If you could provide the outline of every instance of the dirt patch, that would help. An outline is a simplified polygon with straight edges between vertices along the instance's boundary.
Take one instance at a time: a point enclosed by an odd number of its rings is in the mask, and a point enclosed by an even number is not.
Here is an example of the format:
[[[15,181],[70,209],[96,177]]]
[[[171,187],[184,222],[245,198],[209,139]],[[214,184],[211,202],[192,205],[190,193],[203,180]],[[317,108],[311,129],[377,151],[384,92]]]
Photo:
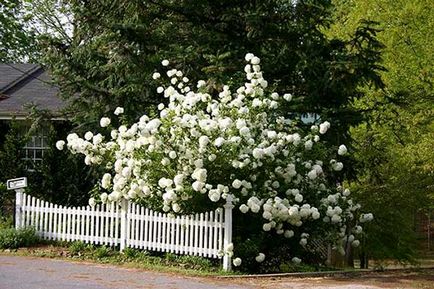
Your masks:
[[[247,279],[241,283],[255,285],[261,288],[269,288],[278,289],[283,288],[306,289],[310,288],[321,289],[342,289],[346,288],[357,289],[378,289],[382,288],[405,289],[434,289],[434,269],[425,269],[414,272],[397,271],[389,272],[369,272],[348,277],[329,277],[307,278],[295,278],[291,277],[271,278],[263,278]]]

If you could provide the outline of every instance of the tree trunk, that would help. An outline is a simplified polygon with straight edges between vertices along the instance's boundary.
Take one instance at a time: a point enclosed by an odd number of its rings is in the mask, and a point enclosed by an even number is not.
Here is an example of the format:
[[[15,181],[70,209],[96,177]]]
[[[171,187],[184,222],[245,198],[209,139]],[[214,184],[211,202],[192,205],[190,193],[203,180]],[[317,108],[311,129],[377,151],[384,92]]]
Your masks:
[[[354,268],[354,258],[353,249],[350,242],[347,242],[346,246],[345,255],[345,266],[348,267]]]
[[[360,266],[361,269],[368,269],[368,256],[365,251],[361,251],[359,254]]]

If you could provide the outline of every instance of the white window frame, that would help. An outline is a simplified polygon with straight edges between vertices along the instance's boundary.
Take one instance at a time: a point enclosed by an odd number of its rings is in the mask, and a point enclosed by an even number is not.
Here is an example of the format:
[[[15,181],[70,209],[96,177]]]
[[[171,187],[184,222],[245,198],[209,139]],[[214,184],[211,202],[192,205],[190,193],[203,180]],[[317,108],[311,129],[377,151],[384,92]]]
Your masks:
[[[44,156],[44,152],[49,149],[48,142],[48,136],[43,129],[39,129],[29,136],[29,140],[28,141],[23,148],[23,155],[22,160],[24,160],[26,164],[26,169],[31,172],[35,170],[35,165],[42,163]]]

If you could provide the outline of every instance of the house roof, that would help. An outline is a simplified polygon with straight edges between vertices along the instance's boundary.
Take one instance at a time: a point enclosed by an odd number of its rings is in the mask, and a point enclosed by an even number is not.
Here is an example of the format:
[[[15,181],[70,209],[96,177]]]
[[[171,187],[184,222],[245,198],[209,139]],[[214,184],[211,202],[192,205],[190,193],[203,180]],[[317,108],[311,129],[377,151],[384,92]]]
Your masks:
[[[65,103],[58,96],[58,87],[51,83],[51,78],[47,72],[40,66],[36,64],[0,64],[0,119],[23,118],[29,114],[28,106],[35,106],[39,109],[43,110],[47,110],[55,114],[65,107]]]

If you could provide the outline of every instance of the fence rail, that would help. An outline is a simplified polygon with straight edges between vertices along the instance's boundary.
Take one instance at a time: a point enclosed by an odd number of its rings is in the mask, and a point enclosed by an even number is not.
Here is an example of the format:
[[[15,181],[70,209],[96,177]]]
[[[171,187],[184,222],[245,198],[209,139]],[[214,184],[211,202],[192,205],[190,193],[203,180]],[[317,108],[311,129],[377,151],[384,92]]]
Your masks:
[[[232,200],[229,196],[225,206],[214,211],[192,215],[172,216],[150,210],[130,201],[124,201],[116,203],[97,205],[93,207],[88,206],[76,207],[66,207],[46,202],[21,192],[16,193],[16,227],[34,227],[38,236],[44,239],[70,241],[79,240],[87,243],[119,246],[121,250],[127,247],[156,251],[169,252],[215,258],[219,258],[227,245],[232,242]],[[230,270],[231,258],[226,253],[223,258],[223,270]]]

